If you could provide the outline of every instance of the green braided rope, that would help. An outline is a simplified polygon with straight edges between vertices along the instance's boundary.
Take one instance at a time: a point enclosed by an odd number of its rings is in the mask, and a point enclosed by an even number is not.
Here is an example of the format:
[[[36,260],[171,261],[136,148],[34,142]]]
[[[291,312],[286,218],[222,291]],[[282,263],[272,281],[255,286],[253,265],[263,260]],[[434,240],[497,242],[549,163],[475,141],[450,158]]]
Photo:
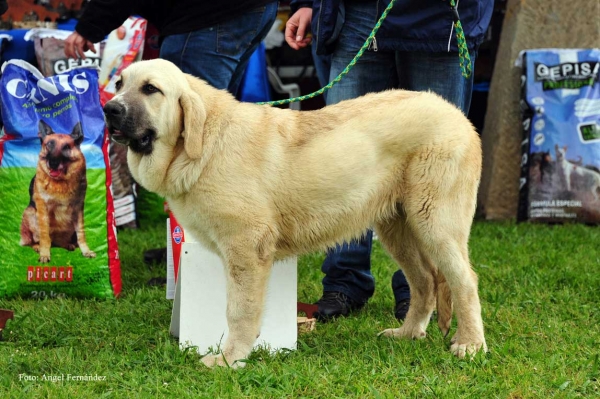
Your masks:
[[[459,53],[459,61],[462,74],[463,77],[468,78],[471,76],[472,70],[472,65],[461,22],[458,16],[458,12],[454,15],[456,16],[454,24],[455,28],[458,47]],[[450,0],[449,3],[451,7],[455,10],[456,8],[456,4],[455,0]]]
[[[392,8],[396,0],[391,0],[389,4],[382,14],[366,41],[356,55],[348,65],[335,79],[319,90],[309,94],[297,97],[287,99],[265,102],[258,102],[259,105],[282,105],[302,101],[313,98],[324,93],[341,80],[352,68],[363,54],[370,46],[373,41],[378,30]],[[471,76],[471,62],[462,27],[459,19],[455,23],[456,34],[459,50],[459,57],[462,74],[466,79]],[[455,0],[450,0],[450,6],[455,7]]]

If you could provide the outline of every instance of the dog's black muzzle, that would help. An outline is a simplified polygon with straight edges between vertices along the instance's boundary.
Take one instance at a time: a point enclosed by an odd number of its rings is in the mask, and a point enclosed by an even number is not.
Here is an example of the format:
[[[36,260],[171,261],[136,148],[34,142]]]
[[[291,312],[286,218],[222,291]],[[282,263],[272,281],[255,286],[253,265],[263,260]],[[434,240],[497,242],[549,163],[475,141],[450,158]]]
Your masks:
[[[114,101],[110,101],[105,104],[103,109],[107,127],[112,140],[120,144],[129,145],[131,139],[122,131],[123,126],[126,114],[126,108],[121,104]]]
[[[135,118],[134,115],[128,115],[125,106],[115,101],[108,101],[103,109],[106,123],[111,139],[116,142],[128,146],[133,152],[144,154],[150,154],[152,151],[152,144],[156,136],[156,132],[151,128],[140,129],[139,123],[134,122],[140,118]]]

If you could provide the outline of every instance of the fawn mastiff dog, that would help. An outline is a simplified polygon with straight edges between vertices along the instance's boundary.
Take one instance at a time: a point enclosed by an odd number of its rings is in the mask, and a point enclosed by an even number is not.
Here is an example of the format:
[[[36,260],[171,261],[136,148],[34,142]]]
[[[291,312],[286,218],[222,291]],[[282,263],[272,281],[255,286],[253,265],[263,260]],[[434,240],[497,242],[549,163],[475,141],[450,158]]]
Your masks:
[[[207,366],[222,365],[241,366],[259,334],[266,286],[274,260],[324,248],[357,237],[372,225],[384,247],[406,273],[412,297],[410,308],[403,326],[382,331],[385,336],[413,339],[423,338],[437,300],[439,325],[445,335],[449,331],[453,302],[457,318],[457,330],[452,339],[451,352],[460,357],[486,349],[476,277],[469,263],[468,243],[481,171],[481,147],[478,135],[461,111],[434,94],[394,90],[368,95],[314,111],[301,112],[236,101],[233,96],[179,70],[174,64],[163,60],[137,62],[122,72],[115,97],[103,107],[111,139],[128,146],[128,165],[135,179],[144,187],[165,197],[187,232],[221,257],[227,278],[227,317],[229,333],[221,353],[201,358]]]

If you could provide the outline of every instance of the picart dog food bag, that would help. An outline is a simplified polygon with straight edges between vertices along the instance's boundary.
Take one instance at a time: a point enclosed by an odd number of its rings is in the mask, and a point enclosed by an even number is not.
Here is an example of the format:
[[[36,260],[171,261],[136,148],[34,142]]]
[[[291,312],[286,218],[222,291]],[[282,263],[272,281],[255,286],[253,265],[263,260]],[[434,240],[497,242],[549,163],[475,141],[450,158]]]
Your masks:
[[[110,171],[108,167],[108,145],[98,87],[98,72],[96,67],[75,68],[62,74],[45,77],[34,67],[23,61],[8,61],[2,67],[0,94],[2,115],[4,126],[0,140],[0,191],[3,195],[0,210],[0,297],[20,296],[30,298],[59,297],[86,297],[109,298],[119,294],[121,286],[119,261],[110,188]]]
[[[522,88],[521,103],[523,136],[518,221],[528,220],[553,223],[571,221],[594,224],[600,223],[600,49],[541,49],[523,51],[518,63],[523,71],[521,81]]]

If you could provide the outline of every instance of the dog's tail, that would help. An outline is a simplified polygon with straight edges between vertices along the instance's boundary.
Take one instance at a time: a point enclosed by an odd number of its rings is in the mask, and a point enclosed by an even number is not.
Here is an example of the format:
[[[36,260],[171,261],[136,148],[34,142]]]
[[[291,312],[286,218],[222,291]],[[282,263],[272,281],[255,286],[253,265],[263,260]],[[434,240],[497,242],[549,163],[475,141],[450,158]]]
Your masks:
[[[444,275],[438,271],[436,280],[437,314],[437,319],[438,325],[444,337],[448,335],[451,325],[453,308],[450,288]]]

